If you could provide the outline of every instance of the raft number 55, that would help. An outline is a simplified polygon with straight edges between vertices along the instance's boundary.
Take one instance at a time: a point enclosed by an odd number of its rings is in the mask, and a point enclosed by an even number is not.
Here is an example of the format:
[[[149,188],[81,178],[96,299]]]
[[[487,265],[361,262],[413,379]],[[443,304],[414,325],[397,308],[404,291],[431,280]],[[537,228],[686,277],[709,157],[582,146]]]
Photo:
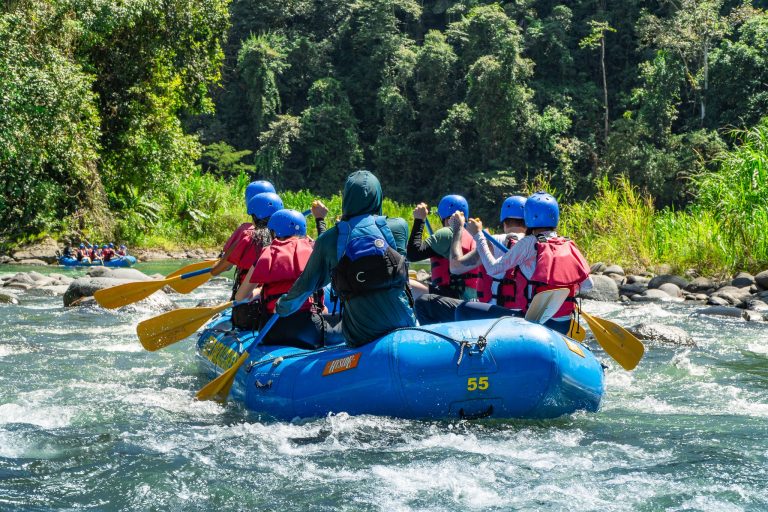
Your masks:
[[[480,378],[473,377],[469,377],[467,383],[467,391],[483,390],[487,390],[489,386],[488,377],[478,377]]]

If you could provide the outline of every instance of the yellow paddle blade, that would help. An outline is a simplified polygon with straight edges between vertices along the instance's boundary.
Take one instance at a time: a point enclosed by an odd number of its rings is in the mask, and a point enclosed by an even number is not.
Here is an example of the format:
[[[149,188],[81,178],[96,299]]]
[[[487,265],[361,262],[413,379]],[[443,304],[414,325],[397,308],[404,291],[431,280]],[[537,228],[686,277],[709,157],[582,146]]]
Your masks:
[[[179,279],[178,276],[170,279],[133,282],[102,289],[94,292],[94,297],[98,304],[103,307],[109,309],[117,308],[137,302],[149,296],[153,293],[163,288],[163,286]]]
[[[246,350],[239,358],[233,366],[202,388],[196,395],[197,400],[209,400],[214,399],[221,403],[225,403],[235,379],[237,372],[244,362],[248,359],[249,355]]]
[[[631,370],[635,368],[641,359],[645,350],[643,344],[633,335],[620,326],[608,320],[590,315],[581,310],[581,314],[586,320],[596,339],[606,353],[619,363],[625,370]]]
[[[196,276],[171,283],[171,287],[178,293],[187,294],[206,282],[212,277],[210,273],[206,273],[198,276]],[[182,275],[188,273],[213,267],[217,264],[218,260],[206,260],[201,262],[190,264],[166,276],[166,278],[170,278]]]
[[[170,345],[193,334],[213,316],[232,306],[232,301],[213,307],[187,308],[174,310],[140,322],[137,327],[137,335],[144,348],[149,351],[155,351]]]
[[[534,296],[524,318],[528,321],[542,324],[548,321],[560,308],[567,297],[569,292],[568,288],[557,288],[538,293]]]
[[[572,339],[583,343],[586,338],[586,330],[575,317],[571,317],[569,330],[567,336]]]

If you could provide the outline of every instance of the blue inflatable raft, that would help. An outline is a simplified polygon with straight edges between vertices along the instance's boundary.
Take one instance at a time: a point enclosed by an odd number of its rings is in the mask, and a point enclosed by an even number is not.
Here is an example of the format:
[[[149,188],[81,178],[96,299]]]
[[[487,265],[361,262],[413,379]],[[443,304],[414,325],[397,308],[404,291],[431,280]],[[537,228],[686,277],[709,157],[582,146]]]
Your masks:
[[[95,266],[118,267],[132,267],[137,261],[134,256],[126,255],[127,256],[118,257],[105,262],[98,261],[93,263],[79,261],[75,258],[69,257],[60,257],[58,261],[60,265],[70,267],[86,267]]]
[[[259,346],[251,349],[249,359],[239,370],[232,391],[234,397],[243,401],[249,409],[283,420],[324,416],[331,413],[367,414],[419,419],[496,418],[554,418],[580,410],[597,411],[604,391],[603,367],[587,347],[546,328],[519,318],[507,317],[502,319],[459,322],[398,330],[362,347],[353,348],[343,344],[311,350],[280,346]],[[248,331],[232,331],[228,313],[210,322],[198,338],[197,352],[204,368],[214,377],[229,369],[256,334]]]

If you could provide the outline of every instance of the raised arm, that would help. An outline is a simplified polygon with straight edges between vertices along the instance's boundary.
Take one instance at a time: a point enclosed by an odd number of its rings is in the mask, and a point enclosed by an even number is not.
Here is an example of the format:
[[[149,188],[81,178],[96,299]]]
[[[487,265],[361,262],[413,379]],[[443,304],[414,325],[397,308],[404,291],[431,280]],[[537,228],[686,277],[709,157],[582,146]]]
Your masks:
[[[423,260],[440,255],[433,250],[429,244],[424,243],[422,236],[426,218],[428,213],[428,208],[425,203],[421,203],[413,210],[414,223],[408,241],[406,252],[406,256],[409,261],[414,262]]]
[[[450,224],[453,234],[451,243],[450,260],[450,272],[453,274],[463,274],[474,269],[479,265],[481,261],[476,249],[474,249],[466,254],[462,254],[461,242],[462,238],[462,232],[465,221],[463,213],[457,211],[450,219]]]

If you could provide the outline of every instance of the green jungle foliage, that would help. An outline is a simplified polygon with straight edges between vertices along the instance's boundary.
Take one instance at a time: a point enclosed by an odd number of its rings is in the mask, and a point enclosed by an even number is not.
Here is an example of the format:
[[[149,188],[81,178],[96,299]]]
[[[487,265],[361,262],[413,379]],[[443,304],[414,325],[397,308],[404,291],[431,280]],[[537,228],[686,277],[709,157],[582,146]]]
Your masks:
[[[766,115],[768,111],[768,17],[765,0],[649,0],[552,2],[545,0],[324,0],[7,0],[0,9],[0,245],[47,233],[115,238],[143,246],[218,245],[242,219],[242,189],[251,178],[270,179],[282,191],[308,190],[329,200],[333,215],[345,175],[354,168],[367,167],[379,176],[389,199],[386,210],[410,218],[410,206],[422,200],[434,205],[445,192],[467,195],[474,214],[493,219],[502,198],[546,182],[566,206],[563,229],[581,240],[590,256],[639,268],[660,261],[715,271],[768,262],[766,232]],[[303,211],[311,201],[309,193],[286,194],[288,203]]]

